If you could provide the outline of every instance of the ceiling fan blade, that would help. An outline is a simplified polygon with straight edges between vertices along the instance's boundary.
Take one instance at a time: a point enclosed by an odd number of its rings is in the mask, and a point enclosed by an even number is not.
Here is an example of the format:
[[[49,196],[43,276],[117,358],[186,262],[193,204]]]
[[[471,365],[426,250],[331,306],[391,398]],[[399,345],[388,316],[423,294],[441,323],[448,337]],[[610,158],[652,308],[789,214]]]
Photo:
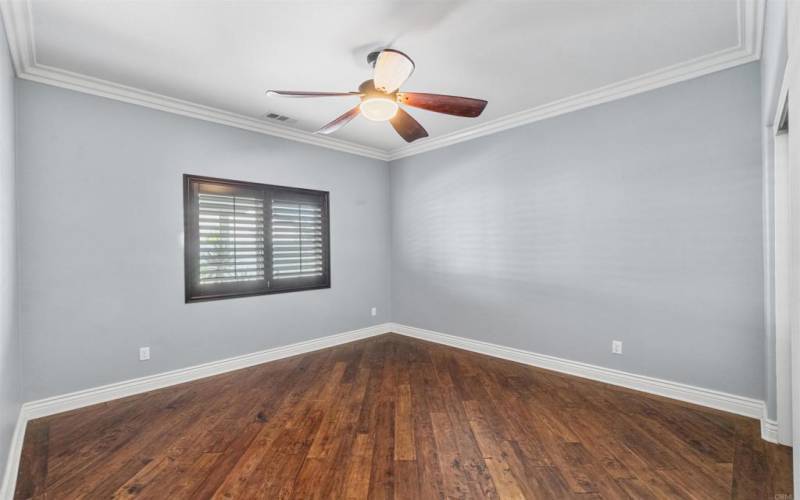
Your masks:
[[[464,97],[423,93],[403,92],[397,94],[397,102],[407,105],[436,112],[465,117],[476,117],[480,115],[486,106],[488,102],[484,100]]]
[[[399,51],[391,49],[384,49],[378,55],[374,65],[374,74],[373,79],[375,88],[380,91],[387,93],[391,93],[395,91],[410,77],[414,70],[415,66],[410,57]]]
[[[428,136],[427,131],[409,114],[401,108],[399,108],[395,116],[390,121],[391,124],[398,133],[405,141],[410,143],[418,139],[423,138]]]
[[[329,123],[325,125],[314,133],[321,134],[330,134],[336,131],[348,123],[359,114],[360,110],[359,106],[357,106],[352,109],[348,111]]]
[[[267,90],[266,92],[269,97],[290,97],[295,98],[318,97],[357,96],[363,95],[359,92],[317,92],[295,91],[271,90]]]

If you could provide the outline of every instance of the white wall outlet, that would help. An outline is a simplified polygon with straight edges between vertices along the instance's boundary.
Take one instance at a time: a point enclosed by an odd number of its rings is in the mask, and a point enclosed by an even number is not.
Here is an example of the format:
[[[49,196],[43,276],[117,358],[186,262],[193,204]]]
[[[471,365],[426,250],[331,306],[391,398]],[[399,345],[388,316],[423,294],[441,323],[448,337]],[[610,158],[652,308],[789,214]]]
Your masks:
[[[615,354],[622,354],[622,341],[614,340],[612,342],[612,353]]]
[[[372,307],[371,310],[371,316],[373,316],[373,317],[377,315],[377,309],[376,307]]]
[[[150,348],[148,347],[140,347],[139,350],[139,360],[141,361],[145,361],[150,359]]]

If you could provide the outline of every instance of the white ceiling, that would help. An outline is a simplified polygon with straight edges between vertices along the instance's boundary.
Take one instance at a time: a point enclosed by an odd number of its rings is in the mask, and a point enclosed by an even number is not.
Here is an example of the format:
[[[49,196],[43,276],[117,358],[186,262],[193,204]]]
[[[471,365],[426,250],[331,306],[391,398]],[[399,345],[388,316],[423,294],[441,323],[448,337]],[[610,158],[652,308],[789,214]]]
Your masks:
[[[106,81],[260,120],[267,111],[287,115],[297,120],[292,127],[311,132],[358,103],[357,98],[285,99],[266,97],[265,89],[352,91],[372,73],[366,62],[367,52],[388,44],[407,53],[415,60],[416,70],[403,90],[452,94],[487,99],[490,103],[479,119],[453,117],[410,108],[432,137],[418,141],[415,146],[459,135],[464,130],[508,128],[532,109],[545,109],[585,92],[613,98],[757,58],[758,11],[745,0],[607,1],[435,1],[421,2],[361,1],[256,1],[142,0],[115,1],[33,0],[27,10],[16,0],[17,5],[3,9],[16,52],[15,59],[31,59],[17,71],[36,74],[36,67],[67,71],[71,78]],[[386,152],[401,152],[405,144],[388,123],[374,123],[359,117],[333,137]]]

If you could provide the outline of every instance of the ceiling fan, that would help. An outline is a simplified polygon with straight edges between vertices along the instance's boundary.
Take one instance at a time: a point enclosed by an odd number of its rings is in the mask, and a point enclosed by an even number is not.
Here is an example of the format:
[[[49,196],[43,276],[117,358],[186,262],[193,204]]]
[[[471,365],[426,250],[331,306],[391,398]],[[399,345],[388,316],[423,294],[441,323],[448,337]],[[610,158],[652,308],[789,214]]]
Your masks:
[[[392,49],[385,49],[368,54],[367,62],[374,67],[373,79],[362,82],[357,92],[319,92],[268,90],[267,95],[298,98],[316,97],[359,96],[362,102],[315,132],[321,134],[330,134],[338,130],[360,114],[371,121],[389,121],[400,136],[409,143],[429,135],[427,131],[409,114],[399,106],[400,104],[446,114],[465,117],[478,117],[487,105],[485,100],[463,97],[427,93],[399,92],[399,88],[411,75],[415,67],[410,57],[400,51]]]

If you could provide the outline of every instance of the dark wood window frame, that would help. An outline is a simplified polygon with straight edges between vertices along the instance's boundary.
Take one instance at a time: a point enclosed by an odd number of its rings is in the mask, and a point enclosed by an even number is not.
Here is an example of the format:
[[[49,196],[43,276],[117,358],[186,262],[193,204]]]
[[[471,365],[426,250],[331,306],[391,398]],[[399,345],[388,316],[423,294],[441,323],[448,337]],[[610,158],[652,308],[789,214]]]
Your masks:
[[[184,247],[185,299],[186,303],[327,288],[331,287],[330,248],[329,192],[322,191],[184,174],[183,178],[184,194]],[[200,192],[208,196],[236,196],[248,199],[258,198],[262,199],[263,221],[263,275],[255,276],[247,281],[233,281],[201,284],[200,211]],[[303,276],[275,279],[273,272],[280,273],[279,265],[273,266],[273,214],[283,203],[282,199],[292,203],[319,206],[320,215],[316,224],[321,226],[321,245],[316,243],[321,251],[322,276]],[[262,225],[261,220],[254,225]],[[301,223],[299,232],[303,231]]]

